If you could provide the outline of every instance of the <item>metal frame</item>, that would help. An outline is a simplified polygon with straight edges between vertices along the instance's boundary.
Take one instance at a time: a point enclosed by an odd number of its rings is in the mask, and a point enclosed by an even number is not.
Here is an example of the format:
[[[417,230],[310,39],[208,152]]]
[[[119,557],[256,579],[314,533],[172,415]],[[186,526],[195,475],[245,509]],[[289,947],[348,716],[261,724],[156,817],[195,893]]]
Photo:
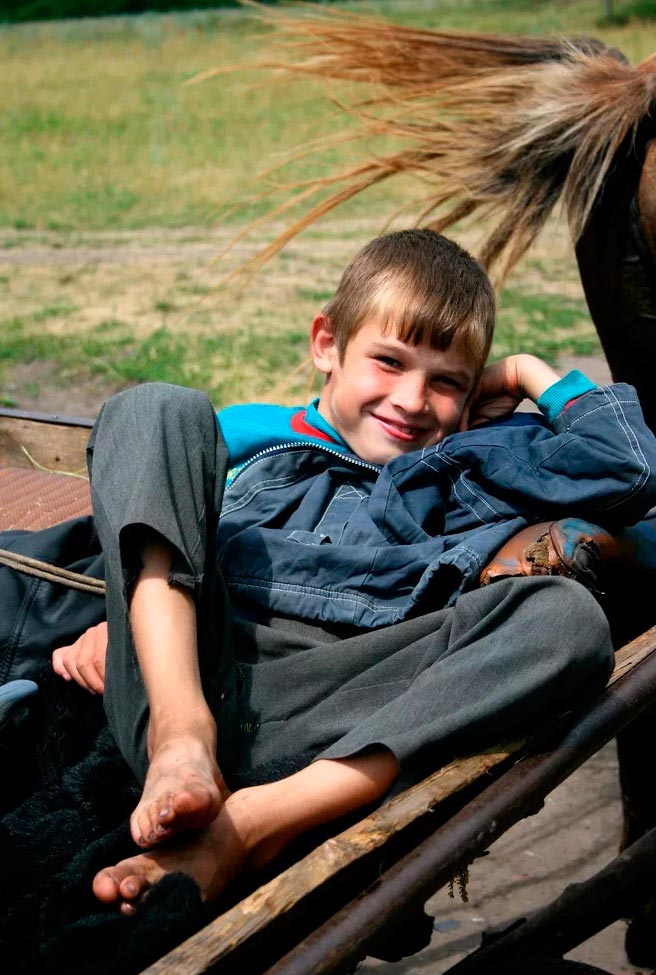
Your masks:
[[[267,975],[323,975],[348,971],[349,966],[364,955],[368,947],[382,931],[389,933],[411,912],[419,907],[452,877],[458,868],[470,862],[517,821],[542,807],[544,797],[656,699],[656,653],[652,652],[644,661],[596,700],[563,735],[551,750],[535,753],[524,758],[457,813],[443,826],[382,875],[375,886],[347,904],[334,916],[267,971]],[[656,651],[656,629],[648,636]],[[591,935],[584,932],[576,945]]]

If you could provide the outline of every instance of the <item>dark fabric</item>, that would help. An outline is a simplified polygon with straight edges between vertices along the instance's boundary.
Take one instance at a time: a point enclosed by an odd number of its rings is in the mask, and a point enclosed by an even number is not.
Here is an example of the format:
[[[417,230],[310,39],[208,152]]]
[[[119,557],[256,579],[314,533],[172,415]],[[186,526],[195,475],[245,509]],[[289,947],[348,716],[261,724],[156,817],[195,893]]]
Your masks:
[[[322,758],[343,758],[381,744],[391,749],[402,763],[413,764],[422,757],[434,766],[490,744],[491,727],[496,741],[520,734],[555,711],[566,710],[602,689],[612,667],[612,652],[606,619],[593,597],[577,583],[556,577],[513,579],[462,596],[456,606],[382,629],[337,639],[332,635],[318,640],[312,628],[291,638],[280,620],[273,626],[240,624],[237,654],[257,662],[239,664],[246,708],[239,768],[256,767],[299,748]]]
[[[101,621],[106,616],[103,598],[19,573],[5,566],[0,566],[0,685],[19,678],[32,678],[56,647],[69,644],[85,629]],[[0,533],[0,547],[49,562],[94,577],[104,578],[104,562],[92,517],[83,517],[37,532],[12,531]]]

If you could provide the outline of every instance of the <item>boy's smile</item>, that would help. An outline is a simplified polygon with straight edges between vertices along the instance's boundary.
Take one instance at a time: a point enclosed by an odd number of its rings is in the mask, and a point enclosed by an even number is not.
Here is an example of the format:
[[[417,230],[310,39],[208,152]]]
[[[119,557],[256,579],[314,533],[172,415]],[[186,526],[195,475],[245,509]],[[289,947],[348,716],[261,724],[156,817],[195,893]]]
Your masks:
[[[341,360],[334,341],[330,324],[326,316],[318,315],[313,322],[311,339],[314,364],[328,376],[319,401],[319,411],[358,456],[373,463],[382,464],[405,453],[435,444],[457,429],[466,418],[466,409],[475,378],[475,366],[454,346],[442,352],[424,344],[412,345],[398,339],[392,329],[384,330],[376,319],[366,321],[349,341]]]

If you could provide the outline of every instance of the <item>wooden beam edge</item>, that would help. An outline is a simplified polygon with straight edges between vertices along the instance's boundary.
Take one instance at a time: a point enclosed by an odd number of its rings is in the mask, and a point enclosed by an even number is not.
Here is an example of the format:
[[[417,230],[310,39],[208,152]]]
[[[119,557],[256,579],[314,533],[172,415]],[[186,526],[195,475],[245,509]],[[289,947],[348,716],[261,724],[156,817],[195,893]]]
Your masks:
[[[391,836],[489,772],[520,749],[524,743],[514,743],[504,748],[455,761],[433,773],[421,782],[388,801],[364,819],[319,846],[304,858],[264,885],[145,970],[141,975],[197,975],[208,970],[233,950],[263,930],[306,896],[360,858],[382,846]],[[616,651],[616,665],[607,685],[612,685],[656,650],[656,626]]]

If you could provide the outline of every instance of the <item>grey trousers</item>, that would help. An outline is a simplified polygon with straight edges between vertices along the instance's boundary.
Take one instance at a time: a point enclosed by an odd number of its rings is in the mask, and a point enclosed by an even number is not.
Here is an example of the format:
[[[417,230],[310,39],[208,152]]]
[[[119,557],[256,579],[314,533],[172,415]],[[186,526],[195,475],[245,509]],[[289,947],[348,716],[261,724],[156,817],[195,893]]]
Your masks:
[[[392,750],[412,777],[449,759],[529,731],[549,716],[579,705],[602,688],[613,664],[608,623],[595,600],[580,584],[556,577],[505,580],[460,597],[455,606],[374,631],[277,618],[254,622],[235,618],[216,561],[216,514],[220,506],[228,456],[210,403],[201,392],[152,383],[117,395],[104,405],[89,444],[93,507],[106,562],[109,634],[105,702],[109,724],[123,754],[139,778],[145,777],[148,705],[132,643],[128,615],[129,591],[139,567],[134,548],[135,531],[144,526],[165,537],[176,553],[169,582],[193,590],[197,609],[199,662],[204,692],[219,727],[219,762],[225,775],[258,782],[287,773],[315,758],[344,758],[382,745]]]

